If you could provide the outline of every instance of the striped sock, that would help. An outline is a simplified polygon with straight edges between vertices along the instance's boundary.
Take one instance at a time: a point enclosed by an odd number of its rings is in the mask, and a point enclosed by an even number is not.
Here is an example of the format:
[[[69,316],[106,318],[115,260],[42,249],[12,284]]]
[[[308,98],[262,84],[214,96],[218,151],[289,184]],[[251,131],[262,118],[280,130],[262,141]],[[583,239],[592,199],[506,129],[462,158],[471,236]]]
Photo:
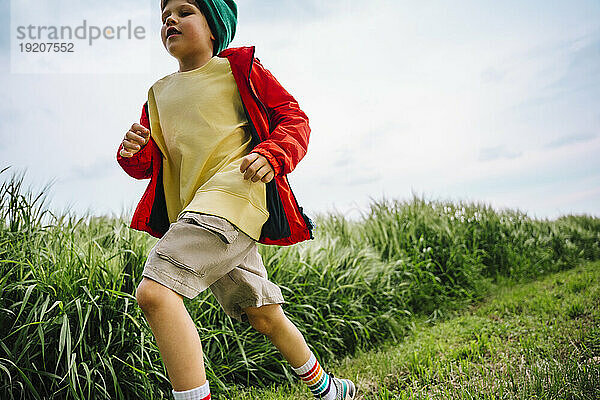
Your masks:
[[[335,400],[336,388],[332,383],[330,376],[323,370],[312,351],[310,357],[305,364],[297,368],[291,367],[303,382],[307,384],[313,395],[317,398],[327,400]]]
[[[175,400],[210,400],[211,398],[210,390],[208,381],[206,381],[204,385],[189,390],[183,391],[175,391],[173,388],[172,392]]]

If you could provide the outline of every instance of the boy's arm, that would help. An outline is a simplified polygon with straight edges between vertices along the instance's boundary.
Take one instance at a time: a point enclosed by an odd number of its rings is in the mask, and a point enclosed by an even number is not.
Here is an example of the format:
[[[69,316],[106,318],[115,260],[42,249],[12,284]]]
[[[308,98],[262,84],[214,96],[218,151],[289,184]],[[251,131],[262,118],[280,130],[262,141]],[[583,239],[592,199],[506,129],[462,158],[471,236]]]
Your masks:
[[[270,122],[270,134],[268,138],[256,146],[251,152],[255,152],[264,156],[272,166],[276,176],[289,174],[306,154],[310,133],[309,120],[307,116],[299,107],[298,103],[291,94],[287,92],[269,71],[261,65],[255,57],[253,70],[257,68],[253,78],[258,96],[267,108]]]
[[[125,157],[121,156],[120,152],[123,147],[121,143],[117,151],[117,161],[126,173],[136,179],[146,179],[151,177],[152,171],[152,152],[150,144],[151,135],[148,142],[136,153],[131,157]],[[140,124],[150,130],[150,125],[148,116],[147,101],[143,106],[140,120]]]

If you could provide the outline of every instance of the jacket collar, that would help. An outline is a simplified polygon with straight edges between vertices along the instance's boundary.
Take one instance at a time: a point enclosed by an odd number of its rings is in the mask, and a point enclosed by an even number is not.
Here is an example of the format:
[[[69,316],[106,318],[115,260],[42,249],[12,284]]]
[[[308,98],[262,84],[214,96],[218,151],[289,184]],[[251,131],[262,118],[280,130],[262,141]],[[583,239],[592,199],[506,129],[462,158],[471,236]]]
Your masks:
[[[225,49],[216,56],[221,57],[227,57],[231,65],[236,67],[245,77],[249,77],[249,74],[251,69],[255,51],[255,46],[245,46],[243,47],[239,47],[229,48]]]

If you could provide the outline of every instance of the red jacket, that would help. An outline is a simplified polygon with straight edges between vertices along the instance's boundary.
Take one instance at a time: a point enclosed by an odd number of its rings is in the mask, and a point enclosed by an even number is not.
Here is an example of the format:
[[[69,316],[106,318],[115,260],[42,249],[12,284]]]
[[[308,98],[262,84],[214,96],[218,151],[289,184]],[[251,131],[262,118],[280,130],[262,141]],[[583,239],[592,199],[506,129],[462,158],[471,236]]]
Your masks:
[[[252,133],[253,152],[263,155],[274,169],[275,177],[266,184],[267,208],[270,214],[262,229],[260,243],[274,245],[289,245],[313,238],[312,230],[314,226],[313,221],[303,213],[291,189],[286,176],[306,154],[310,131],[307,117],[291,94],[284,89],[270,72],[261,65],[259,60],[254,57],[255,47],[226,48],[217,57],[228,57]],[[162,153],[151,136],[149,142],[132,157],[121,157],[122,143],[118,148],[117,161],[127,174],[137,179],[150,178],[150,182],[134,212],[130,227],[137,230],[145,231],[158,238],[162,237],[170,227],[162,182]],[[140,124],[150,129],[147,101],[143,106]]]

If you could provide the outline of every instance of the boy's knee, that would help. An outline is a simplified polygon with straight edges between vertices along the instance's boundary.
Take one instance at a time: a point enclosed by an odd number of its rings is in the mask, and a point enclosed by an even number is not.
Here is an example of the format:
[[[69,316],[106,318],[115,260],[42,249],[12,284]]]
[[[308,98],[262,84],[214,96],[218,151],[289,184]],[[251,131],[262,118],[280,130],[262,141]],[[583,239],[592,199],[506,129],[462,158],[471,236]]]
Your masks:
[[[136,289],[135,296],[138,304],[144,312],[150,311],[159,307],[170,301],[176,297],[182,298],[182,296],[161,284],[151,279],[144,277]]]
[[[248,316],[248,320],[254,329],[263,334],[269,336],[272,331],[272,321],[269,317],[261,316],[251,316],[253,317]]]
[[[274,305],[263,306],[258,308],[254,307],[249,307],[244,310],[248,316],[248,320],[252,327],[259,332],[265,335],[270,336],[272,333],[278,326],[281,322],[282,313],[280,311],[280,306],[278,304]]]

